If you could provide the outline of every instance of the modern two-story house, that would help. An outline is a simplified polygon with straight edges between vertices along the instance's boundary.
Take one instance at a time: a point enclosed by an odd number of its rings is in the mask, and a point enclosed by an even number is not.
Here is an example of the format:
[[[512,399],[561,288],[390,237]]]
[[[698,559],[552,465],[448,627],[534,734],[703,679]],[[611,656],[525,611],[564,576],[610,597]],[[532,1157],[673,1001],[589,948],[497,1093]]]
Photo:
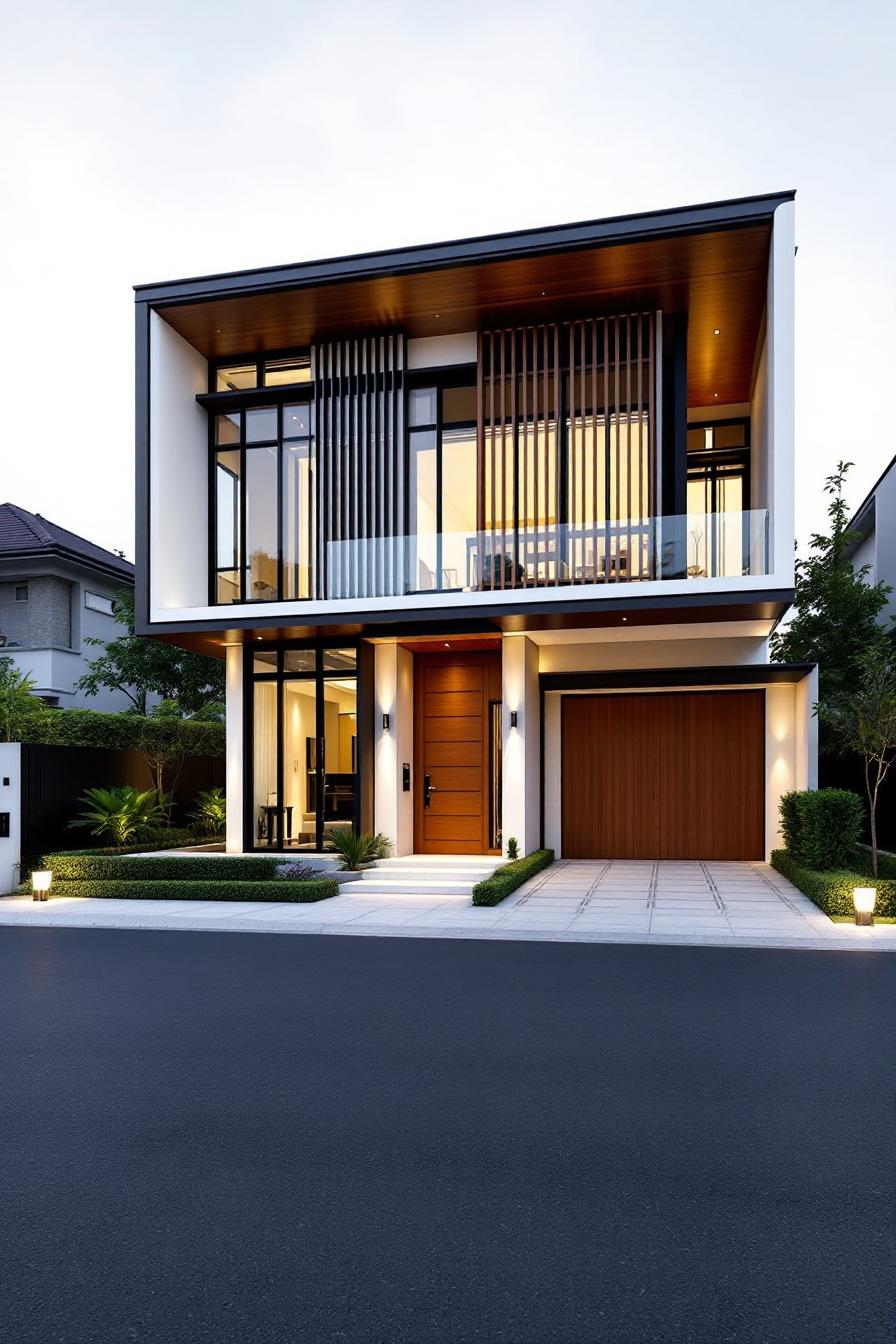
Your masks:
[[[815,786],[812,667],[769,665],[767,638],[791,602],[794,574],[794,203],[790,193],[137,287],[137,630],[227,659],[228,849],[319,852],[340,826],[387,833],[400,854],[498,854],[514,836],[522,853],[546,844],[565,857],[761,860],[778,839],[777,800],[787,788]]]

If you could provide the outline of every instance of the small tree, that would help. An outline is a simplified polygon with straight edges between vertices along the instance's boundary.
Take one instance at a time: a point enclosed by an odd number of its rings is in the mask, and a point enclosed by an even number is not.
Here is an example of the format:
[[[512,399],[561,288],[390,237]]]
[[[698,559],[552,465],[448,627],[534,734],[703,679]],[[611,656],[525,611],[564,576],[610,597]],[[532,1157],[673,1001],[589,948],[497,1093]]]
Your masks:
[[[878,642],[867,647],[859,674],[853,687],[841,689],[828,703],[816,706],[819,719],[829,727],[836,748],[844,754],[857,753],[863,758],[866,793],[868,801],[873,875],[878,877],[877,826],[877,809],[881,786],[896,756],[896,670],[890,650]]]
[[[145,715],[151,694],[176,703],[180,714],[190,716],[206,710],[210,704],[219,705],[224,699],[224,661],[175,647],[159,640],[135,636],[134,594],[124,589],[117,595],[116,620],[125,627],[126,633],[108,642],[95,638],[86,638],[85,643],[102,649],[102,653],[91,661],[89,670],[77,683],[78,688],[94,696],[103,688],[120,691],[128,698],[136,712]]]
[[[17,740],[24,726],[38,716],[49,712],[45,703],[34,694],[35,681],[29,674],[19,670],[10,657],[0,657],[0,739],[7,741]]]
[[[849,529],[849,516],[843,491],[851,463],[839,462],[835,471],[826,481],[825,489],[830,498],[827,512],[830,523],[828,534],[821,533],[811,536],[809,558],[796,561],[794,614],[789,624],[770,638],[772,659],[779,662],[816,662],[819,667],[819,693],[822,704],[854,684],[862,672],[866,652],[871,645],[884,646],[889,642],[879,620],[891,590],[885,583],[868,583],[868,565],[855,570],[847,551],[856,534]]]

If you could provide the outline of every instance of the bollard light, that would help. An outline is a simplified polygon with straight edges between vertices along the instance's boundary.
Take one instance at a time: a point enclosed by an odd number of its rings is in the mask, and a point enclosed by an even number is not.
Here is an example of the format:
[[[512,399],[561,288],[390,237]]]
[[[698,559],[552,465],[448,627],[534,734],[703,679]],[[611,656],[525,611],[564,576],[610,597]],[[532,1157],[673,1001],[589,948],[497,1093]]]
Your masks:
[[[32,874],[32,886],[33,900],[40,900],[44,901],[48,900],[52,881],[52,872],[49,870],[35,870]]]
[[[876,888],[865,886],[853,888],[853,899],[855,911],[855,925],[871,926],[874,922],[874,911],[876,900]]]

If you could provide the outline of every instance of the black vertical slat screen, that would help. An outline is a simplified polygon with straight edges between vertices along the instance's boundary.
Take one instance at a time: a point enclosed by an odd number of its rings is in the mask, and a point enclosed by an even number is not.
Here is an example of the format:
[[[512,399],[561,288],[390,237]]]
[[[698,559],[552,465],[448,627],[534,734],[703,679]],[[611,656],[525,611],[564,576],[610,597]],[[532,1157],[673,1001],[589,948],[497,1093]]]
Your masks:
[[[405,363],[405,337],[399,333],[390,333],[317,343],[312,352],[315,387],[315,416],[318,481],[318,596],[330,599],[395,595],[405,592],[404,558],[405,471],[403,394]]]
[[[490,589],[572,583],[612,582],[651,577],[655,571],[653,519],[656,511],[655,314],[639,313],[479,333],[478,346],[478,520],[481,587]]]

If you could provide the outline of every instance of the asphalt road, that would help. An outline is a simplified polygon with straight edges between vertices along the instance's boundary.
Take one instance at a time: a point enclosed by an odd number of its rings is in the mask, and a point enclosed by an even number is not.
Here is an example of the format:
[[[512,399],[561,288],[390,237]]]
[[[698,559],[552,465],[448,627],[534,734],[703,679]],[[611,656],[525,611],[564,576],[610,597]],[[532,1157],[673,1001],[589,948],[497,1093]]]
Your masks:
[[[0,932],[0,1239],[0,1336],[6,1343],[358,1341],[463,1344],[467,1341],[892,1341],[894,1330],[894,1097],[896,962],[894,955],[407,939],[2,928]]]

